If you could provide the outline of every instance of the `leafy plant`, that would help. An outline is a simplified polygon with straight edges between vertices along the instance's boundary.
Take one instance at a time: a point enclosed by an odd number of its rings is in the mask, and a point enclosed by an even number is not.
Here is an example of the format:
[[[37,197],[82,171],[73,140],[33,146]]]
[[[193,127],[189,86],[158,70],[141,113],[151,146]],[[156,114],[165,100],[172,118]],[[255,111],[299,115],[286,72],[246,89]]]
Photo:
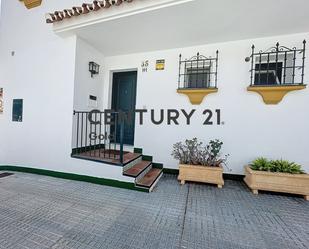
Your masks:
[[[174,158],[179,160],[181,164],[198,164],[198,152],[202,144],[201,142],[198,142],[197,138],[194,138],[190,140],[186,139],[184,143],[180,142],[177,143],[173,145],[173,150],[172,154]]]
[[[199,162],[198,153],[202,144],[201,142],[198,142],[197,138],[193,138],[192,140],[188,140],[190,139],[185,140],[185,149],[187,150],[188,156],[188,163],[191,164],[198,164]]]
[[[286,160],[269,160],[265,158],[261,157],[253,161],[250,165],[251,169],[260,171],[277,172],[295,174],[303,174],[304,172],[301,167],[301,166],[293,162],[290,162]]]
[[[197,138],[194,138],[190,140],[185,140],[185,143],[179,142],[175,144],[174,143],[172,155],[175,159],[179,160],[180,163],[185,164],[198,165],[218,167],[223,164],[226,164],[227,159],[228,155],[222,158],[220,156],[220,152],[222,148],[223,142],[217,139],[216,140],[212,140],[205,146],[203,146],[203,143],[198,141]]]
[[[263,157],[262,157],[255,159],[251,164],[251,169],[259,171],[272,171],[270,170],[271,168],[271,164],[269,160]]]
[[[271,171],[274,172],[279,172],[295,174],[303,174],[304,172],[301,168],[301,166],[293,162],[291,162],[284,160],[274,160],[270,162],[272,166]]]

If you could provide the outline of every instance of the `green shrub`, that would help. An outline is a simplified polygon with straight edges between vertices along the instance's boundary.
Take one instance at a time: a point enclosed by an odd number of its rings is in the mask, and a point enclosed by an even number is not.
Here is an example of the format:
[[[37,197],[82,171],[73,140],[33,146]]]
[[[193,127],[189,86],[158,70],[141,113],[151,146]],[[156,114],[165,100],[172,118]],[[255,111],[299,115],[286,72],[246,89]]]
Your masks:
[[[263,157],[262,157],[255,159],[251,164],[251,169],[261,171],[272,171],[270,170],[271,168],[271,164],[269,160]]]
[[[301,168],[301,166],[293,162],[290,162],[286,160],[269,160],[265,158],[261,157],[253,161],[250,166],[252,170],[263,171],[273,172],[277,172],[295,174],[304,174],[304,172]]]
[[[301,168],[301,166],[293,162],[291,162],[284,160],[272,160],[271,162],[272,168],[272,172],[279,172],[295,174],[303,174],[304,172]]]

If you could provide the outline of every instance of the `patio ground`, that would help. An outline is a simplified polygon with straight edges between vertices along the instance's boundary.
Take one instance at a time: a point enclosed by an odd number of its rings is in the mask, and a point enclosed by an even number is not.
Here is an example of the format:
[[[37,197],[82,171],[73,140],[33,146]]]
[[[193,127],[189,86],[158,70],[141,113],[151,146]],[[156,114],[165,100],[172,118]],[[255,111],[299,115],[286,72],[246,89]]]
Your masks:
[[[30,174],[16,173],[14,175],[0,179],[0,248],[11,249],[28,248],[32,249],[41,248],[73,248],[88,249],[93,248],[116,249],[146,249],[199,248],[222,249],[229,248],[233,249],[256,248],[262,249],[309,248],[309,202],[297,197],[288,197],[279,195],[261,194],[257,196],[252,195],[243,183],[234,181],[227,181],[223,189],[207,185],[193,184],[179,185],[175,176],[165,175],[151,194],[75,181],[66,180]]]

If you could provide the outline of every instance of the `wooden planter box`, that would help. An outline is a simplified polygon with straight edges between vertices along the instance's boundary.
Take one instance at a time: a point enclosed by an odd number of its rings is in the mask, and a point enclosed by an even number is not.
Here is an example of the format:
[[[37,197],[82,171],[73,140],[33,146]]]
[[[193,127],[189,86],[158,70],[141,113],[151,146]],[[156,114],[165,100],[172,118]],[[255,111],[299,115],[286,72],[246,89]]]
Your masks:
[[[182,186],[184,183],[185,185],[185,181],[191,181],[198,182],[209,183],[216,184],[220,189],[224,185],[223,174],[223,168],[221,167],[210,167],[204,166],[188,165],[180,164],[179,167],[179,171],[178,180],[181,181]]]
[[[244,181],[252,191],[254,194],[258,194],[258,190],[270,191],[287,193],[303,195],[306,200],[309,200],[309,174],[298,174],[278,173],[259,171],[252,170],[249,166],[245,166],[245,177]]]

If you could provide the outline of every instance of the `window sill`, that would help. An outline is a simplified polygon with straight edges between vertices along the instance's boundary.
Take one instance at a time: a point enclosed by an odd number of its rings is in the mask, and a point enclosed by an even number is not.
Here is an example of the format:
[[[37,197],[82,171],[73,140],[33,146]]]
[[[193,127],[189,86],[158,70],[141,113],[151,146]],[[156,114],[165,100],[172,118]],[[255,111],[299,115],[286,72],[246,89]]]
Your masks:
[[[246,89],[249,91],[252,91],[257,93],[261,95],[263,99],[264,103],[270,105],[278,104],[288,92],[298,90],[302,90],[306,88],[306,85],[279,85],[275,86],[250,86]]]
[[[178,89],[177,92],[178,93],[187,95],[189,97],[191,104],[196,105],[197,105],[201,104],[205,96],[212,93],[218,92],[218,89],[216,88],[207,88],[195,89],[189,88],[191,89]]]

